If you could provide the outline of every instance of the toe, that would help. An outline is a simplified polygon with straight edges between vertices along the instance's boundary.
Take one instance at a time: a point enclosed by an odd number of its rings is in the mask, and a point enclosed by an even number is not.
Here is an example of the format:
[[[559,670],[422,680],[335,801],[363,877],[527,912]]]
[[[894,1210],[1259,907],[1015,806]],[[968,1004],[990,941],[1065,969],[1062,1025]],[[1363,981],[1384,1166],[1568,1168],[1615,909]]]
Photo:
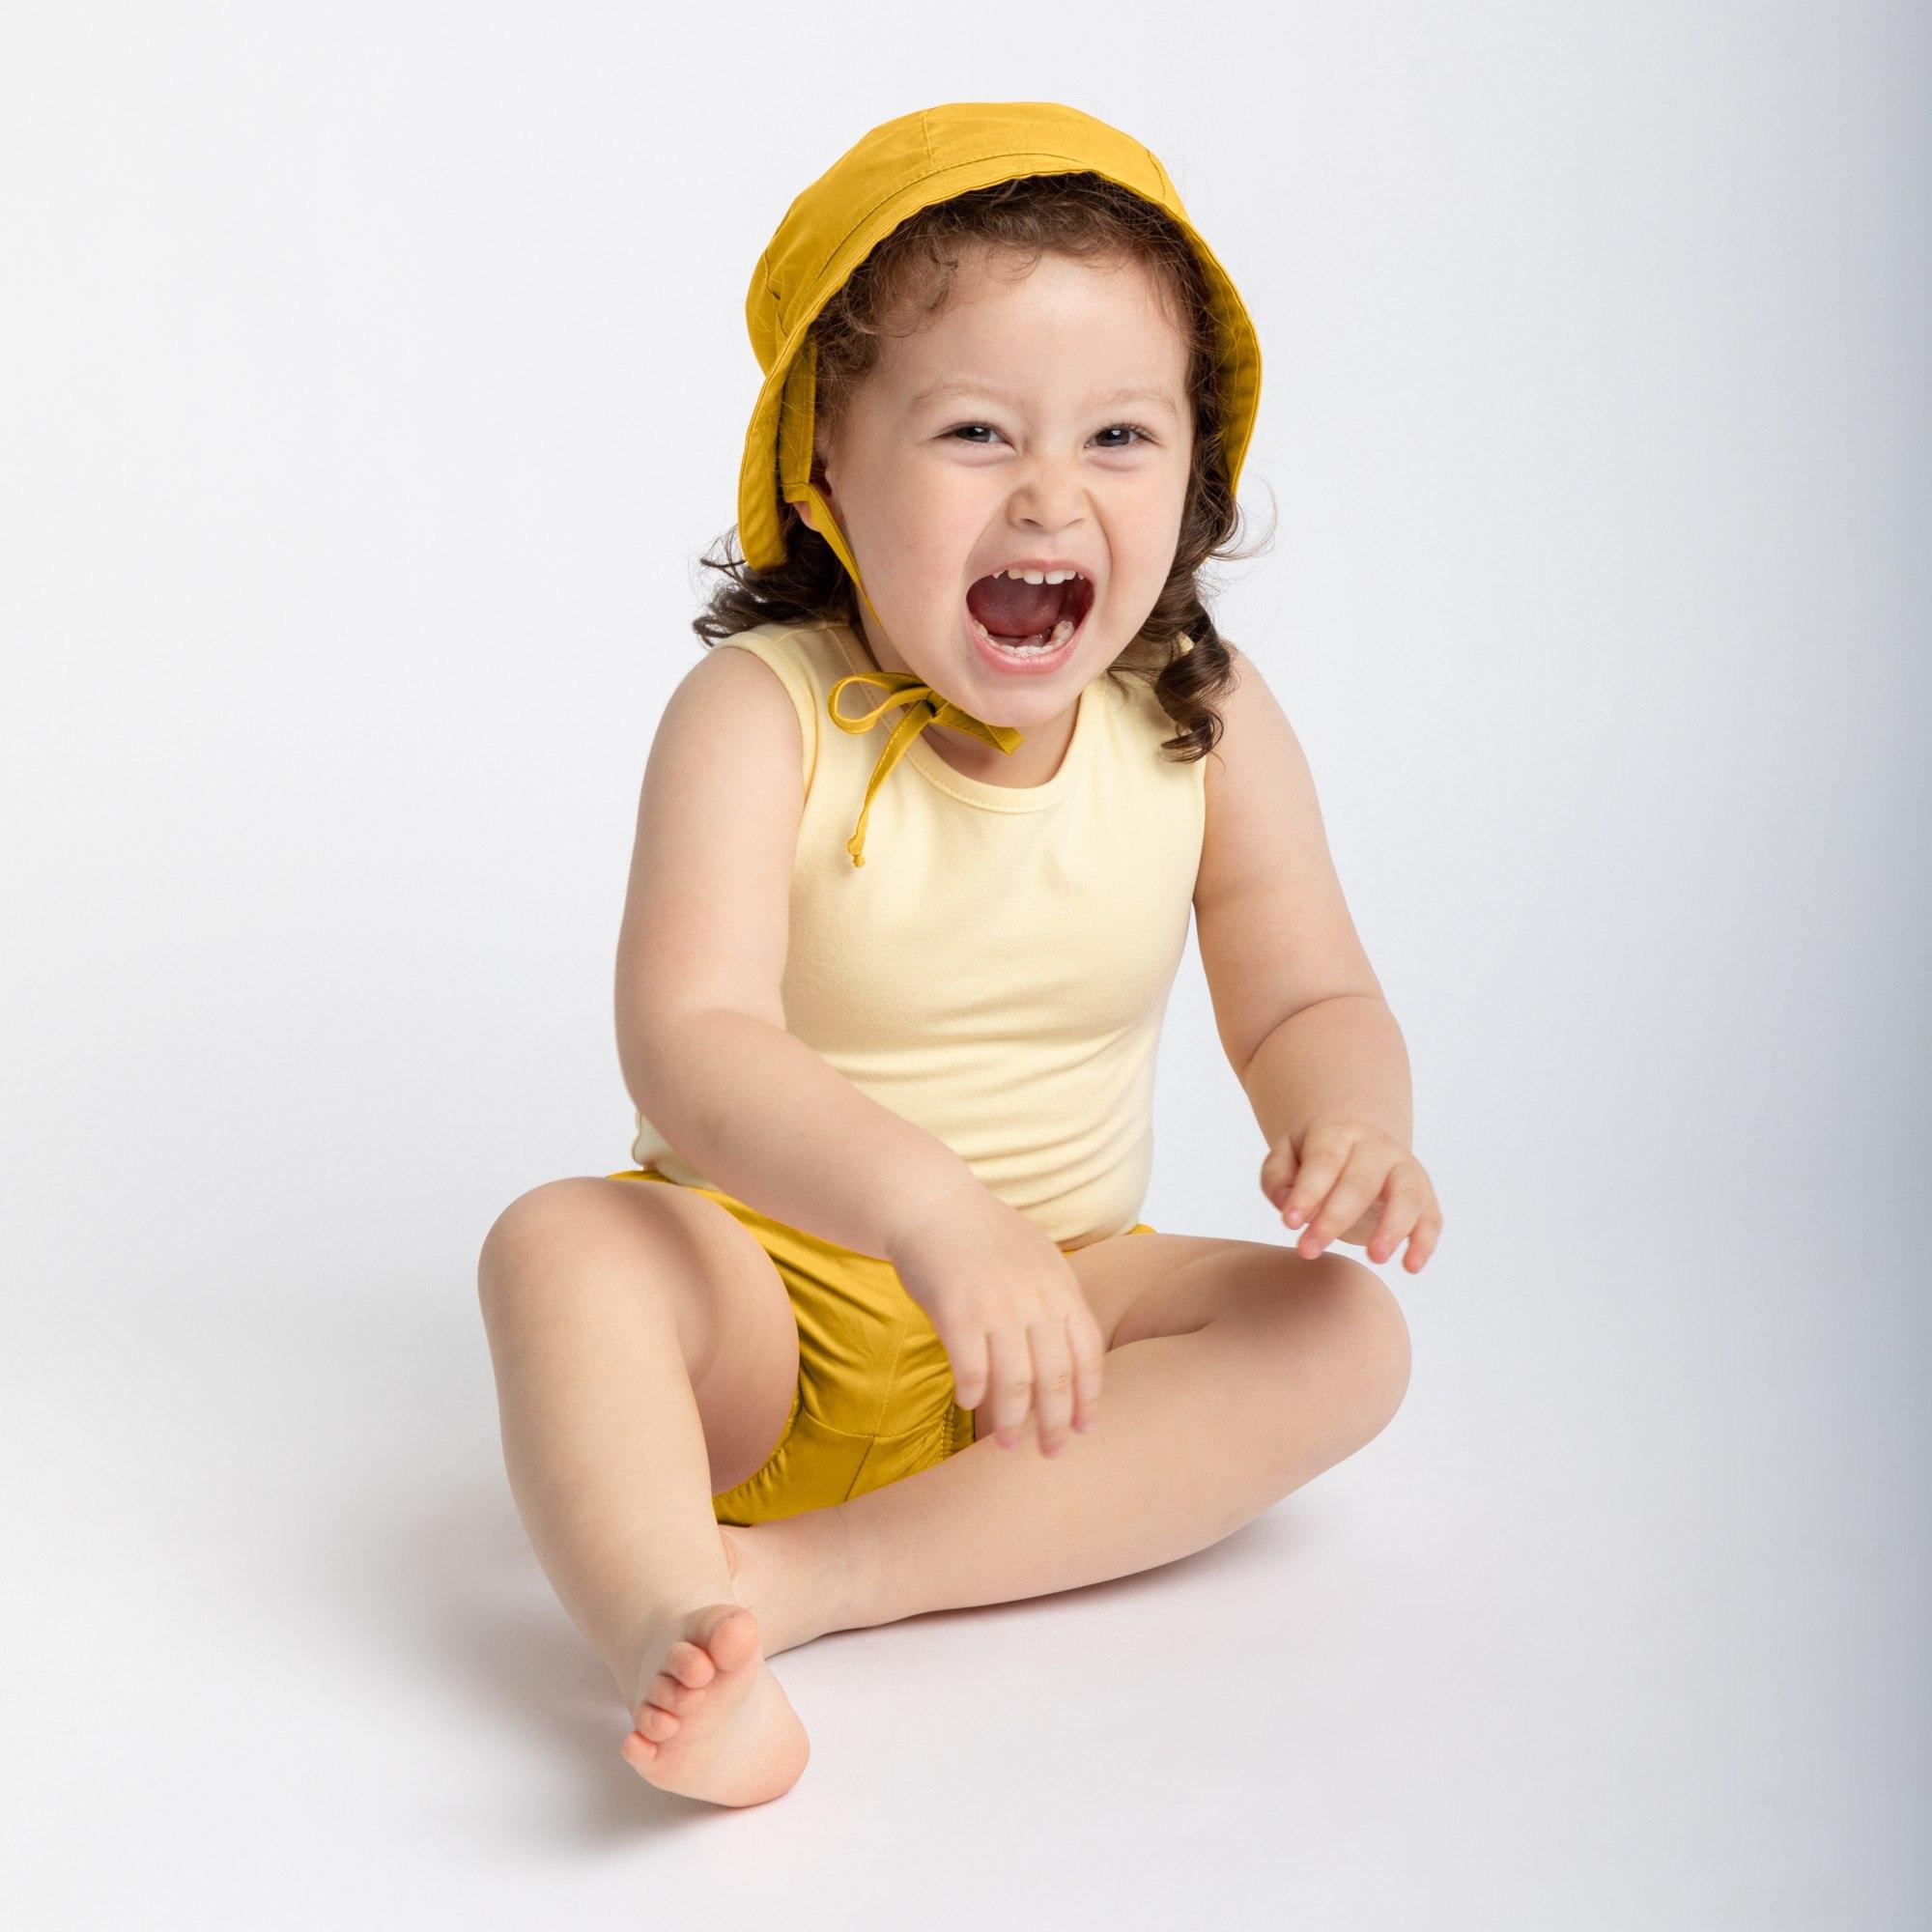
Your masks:
[[[674,1734],[681,1724],[678,1717],[654,1705],[646,1704],[638,1720],[637,1731],[651,1742],[662,1742]]]
[[[670,1646],[665,1660],[664,1672],[690,1689],[701,1688],[710,1682],[717,1668],[713,1659],[698,1642],[680,1640]]]
[[[710,1658],[719,1668],[727,1670],[741,1666],[758,1653],[757,1622],[750,1611],[740,1606],[732,1606],[722,1613],[700,1639]]]
[[[680,1713],[687,1702],[698,1694],[695,1689],[667,1674],[661,1673],[652,1679],[645,1695],[645,1702],[673,1713]]]

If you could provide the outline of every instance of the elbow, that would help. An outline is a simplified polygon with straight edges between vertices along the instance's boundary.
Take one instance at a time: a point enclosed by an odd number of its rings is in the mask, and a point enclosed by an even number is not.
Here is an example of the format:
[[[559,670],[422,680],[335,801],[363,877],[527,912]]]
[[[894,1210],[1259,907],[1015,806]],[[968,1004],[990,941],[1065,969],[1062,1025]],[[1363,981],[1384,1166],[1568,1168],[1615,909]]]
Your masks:
[[[1343,988],[1288,1005],[1257,1032],[1244,1053],[1230,1054],[1231,1065],[1236,1069],[1236,1077],[1244,1086],[1267,1045],[1293,1021],[1312,1011],[1349,1001],[1364,1002],[1381,1009],[1394,1023],[1379,985]]]
[[[693,1084],[685,1072],[696,1057],[697,1064],[717,1064],[711,1042],[718,1027],[739,1028],[749,1021],[785,1028],[781,1012],[775,1016],[743,1005],[707,1000],[619,1003],[618,1056],[626,1089],[639,1111],[663,1129],[666,1116],[675,1114]]]

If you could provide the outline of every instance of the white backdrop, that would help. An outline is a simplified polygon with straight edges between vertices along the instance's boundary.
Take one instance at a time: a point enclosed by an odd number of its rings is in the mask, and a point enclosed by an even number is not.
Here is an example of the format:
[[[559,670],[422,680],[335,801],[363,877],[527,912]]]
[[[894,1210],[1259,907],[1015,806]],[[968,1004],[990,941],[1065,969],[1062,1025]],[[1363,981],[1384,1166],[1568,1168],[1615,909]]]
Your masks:
[[[6,1885],[34,1927],[629,1926],[1904,1927],[1923,1899],[1928,1704],[1924,1623],[1926,1011],[1927,14],[1898,4],[1293,5],[1217,10],[527,7],[74,5],[12,14],[0,35],[0,664],[5,1129]],[[1415,1063],[1417,1146],[1446,1207],[1444,1245],[1419,1278],[1388,1264],[1415,1337],[1408,1403],[1371,1448],[1202,1557],[1084,1592],[829,1637],[779,1662],[815,1755],[785,1800],[735,1814],[655,1793],[614,1755],[626,1718],[527,1551],[502,1471],[473,1264],[495,1213],[539,1180],[625,1165],[631,1114],[614,1053],[610,980],[639,773],[664,698],[696,655],[697,553],[727,526],[756,370],[741,321],[750,269],[794,192],[877,122],[941,99],[1051,98],[1088,108],[1148,141],[1253,307],[1267,367],[1243,499],[1266,554],[1228,577],[1218,621],[1264,668],[1309,750],[1343,882]],[[1161,1059],[1155,1226],[1281,1239],[1254,1182],[1263,1151],[1188,955]]]

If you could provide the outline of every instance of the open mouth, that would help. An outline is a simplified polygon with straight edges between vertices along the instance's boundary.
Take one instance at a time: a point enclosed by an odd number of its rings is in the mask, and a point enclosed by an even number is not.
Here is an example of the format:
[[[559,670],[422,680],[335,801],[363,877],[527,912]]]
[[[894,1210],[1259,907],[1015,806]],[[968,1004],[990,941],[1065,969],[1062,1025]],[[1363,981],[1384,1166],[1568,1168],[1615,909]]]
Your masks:
[[[1090,579],[1077,575],[1059,582],[1031,582],[1003,572],[977,580],[968,589],[965,600],[969,615],[988,644],[1015,657],[1046,656],[1060,649],[1079,627],[1092,607],[1095,591]]]

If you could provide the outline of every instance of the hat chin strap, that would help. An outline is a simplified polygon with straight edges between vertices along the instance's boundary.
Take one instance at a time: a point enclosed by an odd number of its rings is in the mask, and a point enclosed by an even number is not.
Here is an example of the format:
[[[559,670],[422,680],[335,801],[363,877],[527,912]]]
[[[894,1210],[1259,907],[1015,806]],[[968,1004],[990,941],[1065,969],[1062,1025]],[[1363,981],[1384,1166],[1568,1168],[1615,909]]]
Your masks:
[[[876,621],[878,614],[866,588],[848,544],[821,492],[811,480],[817,343],[809,333],[784,384],[780,410],[780,480],[782,498],[793,505],[810,505],[814,514],[812,526],[831,546]]]
[[[786,499],[795,505],[808,504],[813,512],[812,526],[834,550],[867,609],[883,630],[883,622],[866,588],[849,546],[822,493],[808,477],[798,486],[787,483]]]

